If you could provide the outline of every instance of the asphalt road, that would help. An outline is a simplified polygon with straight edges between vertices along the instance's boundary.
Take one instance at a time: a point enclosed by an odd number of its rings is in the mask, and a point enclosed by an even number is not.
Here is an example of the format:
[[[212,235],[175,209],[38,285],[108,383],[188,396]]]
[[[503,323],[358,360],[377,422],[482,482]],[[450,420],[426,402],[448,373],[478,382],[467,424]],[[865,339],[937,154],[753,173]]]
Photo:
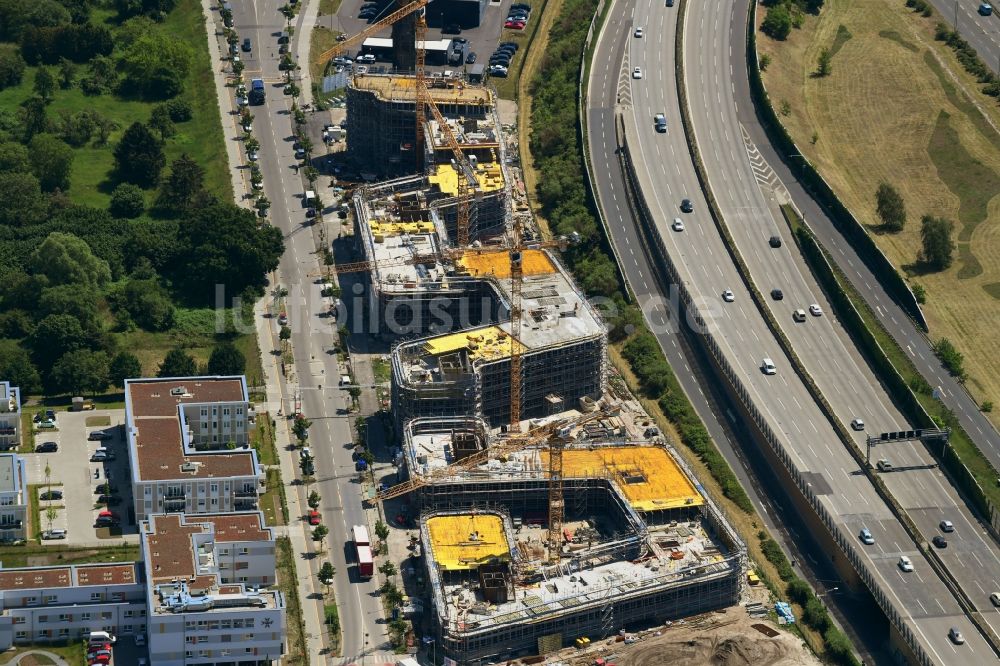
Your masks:
[[[309,275],[318,271],[314,227],[308,224],[302,199],[305,185],[295,166],[289,98],[282,94],[282,77],[277,66],[279,62],[277,36],[286,23],[277,8],[285,3],[274,0],[233,0],[234,20],[240,39],[251,37],[253,53],[243,54],[246,80],[261,76],[267,84],[267,102],[262,106],[252,106],[254,134],[261,143],[260,160],[265,194],[272,203],[269,222],[283,231],[286,248],[278,269],[281,285],[289,290],[287,306],[297,381],[285,385],[285,396],[301,395],[302,412],[312,421],[309,444],[316,459],[316,482],[312,486],[323,498],[321,513],[330,533],[326,540],[327,557],[337,569],[333,587],[337,598],[343,630],[343,663],[353,663],[369,652],[390,650],[381,621],[382,612],[374,581],[359,581],[348,560],[352,549],[345,547],[352,524],[367,524],[351,452],[345,445],[352,440],[353,415],[348,414],[346,393],[336,388],[339,372],[336,356],[328,353],[334,343],[335,329],[315,278]],[[319,561],[300,561],[298,565],[319,569]],[[319,602],[304,598],[303,605]],[[291,52],[298,53],[297,45],[293,43]],[[296,38],[304,33],[300,26]]]
[[[785,295],[782,301],[767,300],[769,307],[805,365],[845,426],[855,417],[862,417],[871,433],[905,430],[909,427],[836,319],[790,235],[769,185],[763,165],[743,136],[731,72],[740,66],[744,31],[733,29],[742,0],[732,0],[729,12],[694,3],[690,6],[687,25],[685,64],[693,123],[711,186],[738,248],[747,263],[754,281],[763,292],[780,287]],[[940,551],[942,559],[996,632],[1000,629],[1000,615],[989,599],[989,594],[1000,589],[1000,548],[984,532],[954,488],[934,465],[932,454],[920,444],[893,444],[891,448],[876,447],[872,459],[889,458],[900,471],[883,476],[888,488],[913,519],[927,542],[940,533],[937,526],[943,518],[962,523],[949,540],[951,546]],[[804,322],[796,323],[791,316],[794,309],[807,310],[812,303],[820,304],[825,314],[818,317],[807,314]],[[781,248],[770,248],[768,238],[779,231],[785,240]],[[865,432],[855,432],[855,440],[864,448]]]
[[[937,649],[952,651],[938,640],[952,624],[962,626],[968,636],[972,626],[899,526],[825,421],[764,324],[733,266],[707,213],[681,131],[673,73],[673,13],[658,2],[647,0],[636,5],[636,25],[644,26],[646,38],[630,39],[622,76],[611,73],[618,95],[630,117],[637,171],[659,229],[690,290],[706,299],[703,305],[715,311],[716,337],[752,394],[752,398],[792,454],[793,463],[800,472],[811,473],[817,496],[845,534],[854,538],[862,525],[872,529],[885,549],[859,549],[891,598],[937,661],[953,663],[963,655],[938,653]],[[626,225],[621,234],[613,230],[619,253],[627,265],[635,253],[626,246],[641,247],[638,231]],[[917,562],[917,576],[906,577],[895,567],[899,554],[907,554]],[[614,152],[614,137],[592,123],[589,131],[594,140],[604,134],[604,155]],[[658,112],[666,113],[670,130],[665,135],[654,132],[651,116]],[[979,636],[971,636],[967,648],[980,656],[992,654]],[[758,368],[765,356],[775,360],[779,374],[765,377]],[[687,216],[679,212],[678,203],[684,196],[693,200],[696,212]],[[674,217],[684,217],[685,231],[671,231],[668,227]],[[736,297],[734,303],[722,303],[717,295],[730,288]],[[627,73],[636,65],[643,67],[643,79],[630,79]],[[610,169],[602,168],[595,155],[595,169],[600,180]],[[661,323],[655,315],[646,317],[654,327]],[[615,201],[616,195],[602,194],[602,201]],[[608,225],[617,226],[611,215]]]

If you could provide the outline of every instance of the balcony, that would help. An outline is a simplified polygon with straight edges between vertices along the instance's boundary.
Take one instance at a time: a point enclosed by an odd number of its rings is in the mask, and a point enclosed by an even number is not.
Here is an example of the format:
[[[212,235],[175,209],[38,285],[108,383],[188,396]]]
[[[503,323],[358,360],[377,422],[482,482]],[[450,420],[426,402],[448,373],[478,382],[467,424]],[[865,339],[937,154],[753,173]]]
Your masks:
[[[235,498],[250,498],[257,497],[258,493],[256,489],[244,489],[235,491]]]
[[[237,497],[234,503],[234,508],[237,510],[253,510],[258,508],[257,503],[257,497],[249,498],[241,498]]]

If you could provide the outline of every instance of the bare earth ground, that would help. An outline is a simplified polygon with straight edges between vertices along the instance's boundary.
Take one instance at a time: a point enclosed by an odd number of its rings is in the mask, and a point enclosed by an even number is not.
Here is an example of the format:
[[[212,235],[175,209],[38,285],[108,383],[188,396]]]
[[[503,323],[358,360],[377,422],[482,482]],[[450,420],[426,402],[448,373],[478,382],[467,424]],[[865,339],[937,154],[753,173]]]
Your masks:
[[[978,400],[1000,403],[1000,326],[1000,198],[1000,114],[996,101],[979,93],[979,86],[959,65],[950,49],[932,38],[936,18],[926,19],[909,11],[901,0],[828,0],[820,17],[807,16],[801,30],[793,30],[787,42],[776,42],[759,33],[758,48],[773,59],[763,77],[776,111],[787,101],[787,115],[779,115],[799,146],[856,216],[873,231],[878,222],[875,210],[875,191],[882,180],[894,185],[904,197],[908,215],[906,228],[899,234],[875,234],[878,244],[896,266],[927,291],[926,313],[932,339],[950,338],[965,356],[969,389]],[[920,248],[920,218],[927,213],[955,221],[956,258],[952,267],[944,272],[923,274],[913,266]],[[831,75],[823,78],[812,76],[823,48],[834,50]],[[1000,411],[990,415],[1000,425]]]
[[[723,613],[703,615],[692,619],[638,635],[639,641],[629,646],[610,638],[581,652],[570,647],[555,655],[548,655],[547,664],[563,663],[567,666],[591,666],[598,657],[622,666],[817,666],[821,663],[804,645],[799,637],[778,627],[771,620],[751,619],[742,607],[734,607]]]

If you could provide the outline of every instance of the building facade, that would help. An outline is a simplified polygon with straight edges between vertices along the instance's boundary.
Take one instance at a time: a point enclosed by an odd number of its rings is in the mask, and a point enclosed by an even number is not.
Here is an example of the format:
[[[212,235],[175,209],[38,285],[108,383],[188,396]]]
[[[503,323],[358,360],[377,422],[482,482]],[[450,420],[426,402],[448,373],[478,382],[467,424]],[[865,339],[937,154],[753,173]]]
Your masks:
[[[24,459],[13,453],[0,454],[0,543],[9,542],[24,539],[27,532],[28,491],[26,465]]]
[[[21,409],[19,388],[11,385],[6,381],[0,381],[0,450],[7,450],[16,449],[20,444],[20,429]]]

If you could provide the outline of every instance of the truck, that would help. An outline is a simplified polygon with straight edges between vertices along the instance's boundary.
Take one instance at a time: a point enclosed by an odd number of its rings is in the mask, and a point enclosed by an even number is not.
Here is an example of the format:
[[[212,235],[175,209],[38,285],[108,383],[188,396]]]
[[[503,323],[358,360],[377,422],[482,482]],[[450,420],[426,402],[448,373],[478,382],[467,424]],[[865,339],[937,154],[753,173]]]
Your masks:
[[[371,578],[374,573],[374,564],[370,540],[368,534],[367,527],[362,525],[356,525],[352,527],[352,535],[355,546],[358,564],[358,572],[360,577],[364,579]]]
[[[264,82],[262,78],[254,78],[251,82],[251,86],[248,97],[250,104],[255,105],[259,105],[264,104],[266,95],[265,92]]]

